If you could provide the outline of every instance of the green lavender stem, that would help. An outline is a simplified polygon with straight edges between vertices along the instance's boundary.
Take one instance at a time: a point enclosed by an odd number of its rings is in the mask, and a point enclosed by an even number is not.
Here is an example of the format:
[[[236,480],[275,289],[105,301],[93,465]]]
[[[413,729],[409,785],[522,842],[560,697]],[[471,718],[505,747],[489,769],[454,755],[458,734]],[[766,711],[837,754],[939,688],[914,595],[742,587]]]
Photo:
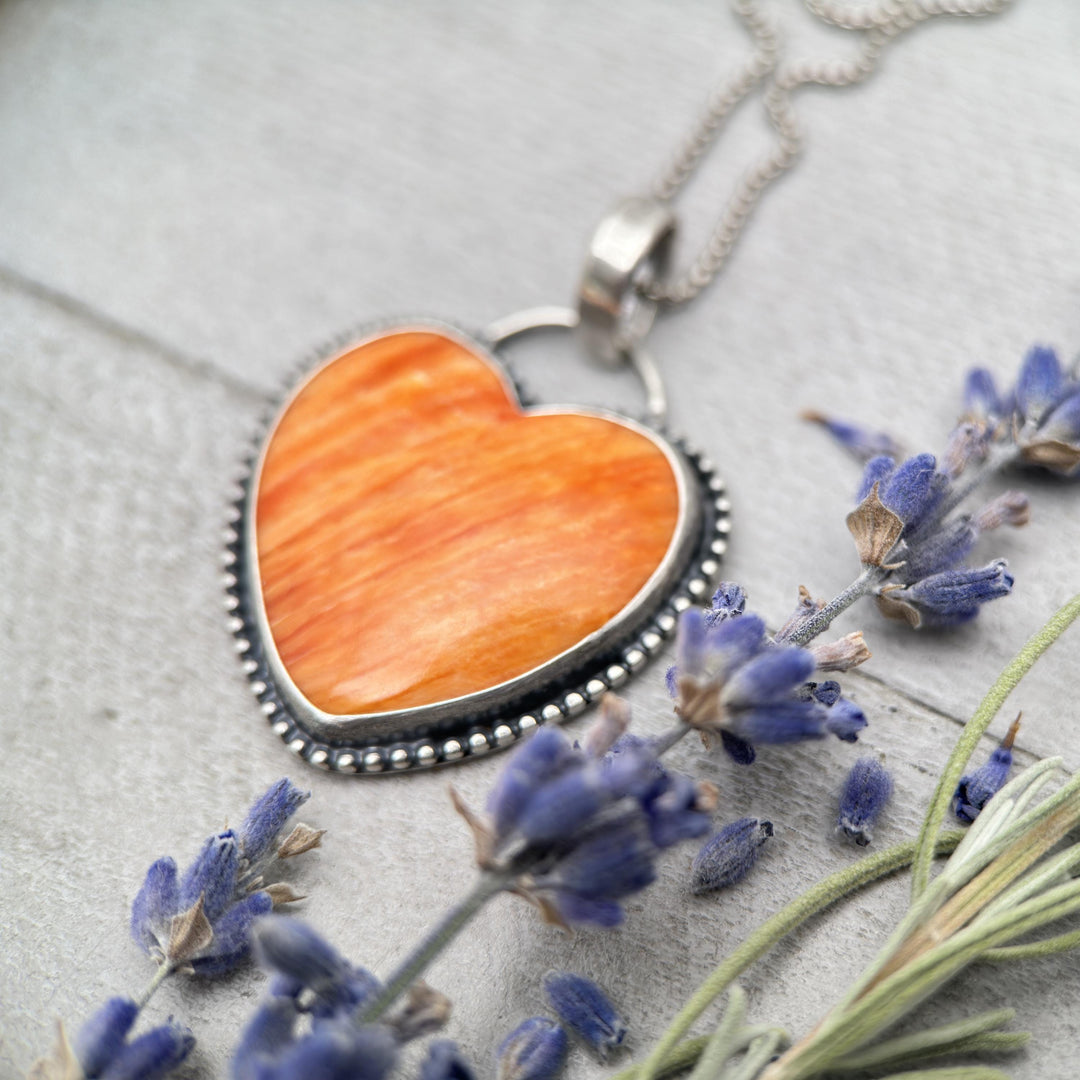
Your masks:
[[[493,896],[505,889],[509,881],[508,876],[484,871],[473,888],[459,904],[449,910],[431,932],[422,940],[389,978],[380,994],[364,1009],[361,1019],[365,1022],[372,1022],[382,1017],[395,1002],[416,980]]]
[[[663,1072],[669,1058],[695,1021],[737,977],[785,936],[808,919],[860,888],[909,865],[916,851],[916,842],[908,841],[874,854],[829,876],[787,905],[763,924],[716,968],[677,1015],[650,1055],[635,1073],[635,1080],[652,1080]],[[941,854],[950,853],[964,835],[961,831],[942,834],[935,848]],[[619,1080],[625,1076],[621,1073],[613,1080]]]
[[[952,796],[968,762],[978,743],[1008,696],[1039,658],[1080,614],[1080,593],[1058,610],[1051,618],[1025,645],[1017,656],[1004,670],[981,702],[960,736],[938,783],[919,836],[917,852],[912,864],[912,899],[917,899],[927,887],[931,860],[934,852],[934,839],[942,825]]]
[[[153,995],[166,978],[176,970],[170,962],[166,961],[160,964],[154,976],[141,995],[135,999],[135,1004],[140,1011],[146,1006]]]

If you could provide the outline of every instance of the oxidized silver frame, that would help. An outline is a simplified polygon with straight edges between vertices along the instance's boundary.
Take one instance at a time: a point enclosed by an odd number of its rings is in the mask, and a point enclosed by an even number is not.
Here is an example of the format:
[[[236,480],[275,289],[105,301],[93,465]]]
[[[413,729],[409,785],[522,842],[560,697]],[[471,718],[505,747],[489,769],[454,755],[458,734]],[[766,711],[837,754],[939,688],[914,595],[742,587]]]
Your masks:
[[[484,338],[432,319],[411,319],[370,325],[341,337],[318,353],[267,418],[233,504],[226,539],[226,606],[230,613],[229,625],[249,684],[273,730],[292,751],[316,768],[368,775],[450,764],[508,746],[541,724],[573,718],[609,690],[618,688],[644,667],[675,629],[678,613],[705,598],[727,547],[731,510],[723,482],[701,452],[643,424],[613,412],[568,406],[535,406],[525,403],[505,363],[485,345]],[[337,716],[315,708],[295,685],[277,654],[263,605],[255,535],[254,510],[264,451],[278,420],[303,385],[341,353],[391,331],[435,330],[457,340],[493,367],[509,395],[530,415],[569,413],[597,416],[624,425],[653,441],[665,453],[676,475],[680,504],[676,530],[664,559],[632,600],[605,625],[569,649],[519,677],[475,693],[425,706],[379,713]]]

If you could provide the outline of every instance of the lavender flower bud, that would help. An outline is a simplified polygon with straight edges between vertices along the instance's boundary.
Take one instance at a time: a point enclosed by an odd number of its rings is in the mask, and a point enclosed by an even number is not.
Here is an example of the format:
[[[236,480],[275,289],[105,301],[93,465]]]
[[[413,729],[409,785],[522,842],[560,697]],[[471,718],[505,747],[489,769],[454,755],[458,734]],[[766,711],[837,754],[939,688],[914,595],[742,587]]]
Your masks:
[[[756,752],[752,744],[728,731],[721,730],[721,737],[723,749],[736,764],[745,765],[751,765],[756,759]]]
[[[310,792],[304,792],[295,787],[287,777],[278,781],[250,808],[237,834],[240,849],[242,856],[252,864],[269,851],[291,816],[310,796]]]
[[[92,1077],[103,1071],[122,1049],[139,1013],[139,1007],[130,999],[114,997],[90,1017],[76,1035],[73,1048],[85,1075]]]
[[[589,837],[581,841],[570,854],[561,860],[551,879],[551,884],[585,899],[614,900],[645,888],[655,880],[654,847],[643,822],[635,818],[600,827]]]
[[[1051,439],[1066,443],[1075,443],[1080,437],[1080,389],[1073,392],[1053,408],[1039,427],[1039,436],[1044,439]]]
[[[743,709],[733,714],[730,721],[732,732],[739,738],[752,743],[780,744],[824,737],[827,713],[815,703],[804,701],[787,701],[768,704],[761,707]]]
[[[944,571],[917,582],[906,591],[906,598],[927,617],[927,621],[935,625],[953,625],[969,620],[977,615],[980,605],[990,600],[1008,595],[1014,583],[1012,575],[1008,573],[1006,560],[999,559],[982,568]]]
[[[164,956],[162,945],[168,940],[170,923],[173,916],[179,912],[179,887],[176,863],[172,858],[164,857],[154,862],[149,869],[143,884],[132,905],[131,928],[132,937],[144,952],[159,958]]]
[[[123,1047],[107,1068],[100,1074],[101,1080],[155,1080],[168,1074],[185,1060],[196,1042],[189,1029],[173,1022],[148,1032]]]
[[[300,1014],[295,997],[276,994],[270,996],[260,1004],[246,1027],[232,1062],[232,1080],[258,1080],[267,1074],[266,1063],[282,1053],[292,1043],[296,1024]]]
[[[487,806],[492,818],[496,835],[506,835],[514,827],[523,809],[538,789],[561,771],[573,758],[573,749],[560,731],[552,726],[539,729],[521,745],[500,774],[489,796]]]
[[[990,531],[1004,525],[1015,527],[1021,527],[1027,524],[1030,516],[1028,496],[1024,492],[1010,490],[1002,493],[987,504],[974,516],[973,523],[976,529],[982,532]]]
[[[943,473],[951,479],[957,478],[973,463],[980,463],[986,460],[995,430],[983,421],[974,422],[969,421],[959,423],[950,435],[943,456]]]
[[[214,927],[214,936],[209,946],[189,962],[196,973],[205,976],[214,976],[226,973],[236,967],[249,953],[251,929],[254,921],[272,910],[273,902],[267,891],[257,891],[231,906],[218,920]]]
[[[801,418],[820,425],[826,429],[833,438],[859,460],[866,461],[880,455],[898,455],[901,451],[894,439],[886,433],[874,431],[843,420],[825,415],[815,410],[805,410],[800,414]]]
[[[1064,378],[1056,352],[1051,348],[1043,346],[1033,346],[1026,355],[1022,364],[1015,390],[1017,407],[1023,420],[1037,424],[1046,410],[1058,401],[1064,384]]]
[[[816,666],[813,655],[807,650],[796,647],[776,647],[749,661],[735,671],[725,685],[722,696],[725,703],[733,707],[746,706],[784,700],[797,687],[809,679]]]
[[[185,911],[194,906],[202,896],[204,914],[212,922],[222,914],[234,895],[239,868],[239,851],[235,833],[230,829],[207,839],[195,860],[185,873],[180,886],[179,900],[180,910]]]
[[[456,1043],[450,1040],[440,1039],[429,1043],[427,1056],[420,1066],[418,1080],[475,1080],[475,1071],[462,1055]]]
[[[627,1033],[626,1026],[605,994],[595,983],[581,976],[570,973],[549,972],[544,979],[544,988],[549,1003],[562,1022],[579,1036],[602,1061],[606,1061],[612,1051],[621,1045]]]
[[[886,455],[881,455],[870,460],[865,467],[856,496],[856,503],[860,503],[870,494],[874,487],[886,481],[894,472],[896,465],[894,457]]]
[[[909,584],[937,573],[957,567],[968,557],[975,545],[977,532],[970,519],[965,516],[948,523],[924,536],[916,543],[910,544],[904,555],[904,563],[899,572],[903,581]]]
[[[825,721],[825,730],[834,735],[842,741],[849,742],[856,742],[859,734],[868,724],[864,713],[860,708],[848,699],[840,698],[828,710]]]
[[[997,390],[993,376],[988,370],[980,368],[970,370],[965,378],[964,395],[964,406],[967,413],[978,418],[992,419],[1004,416],[1008,410],[1005,406]]]
[[[946,480],[936,469],[936,460],[932,454],[921,454],[905,460],[889,476],[882,485],[880,491],[881,502],[904,522],[904,534],[908,536],[917,531],[943,497]]]
[[[694,895],[733,885],[742,880],[756,863],[761,846],[774,832],[772,822],[746,817],[727,825],[704,845],[692,863],[691,889]]]
[[[708,676],[723,680],[739,667],[758,655],[766,646],[767,642],[764,622],[758,615],[745,614],[738,618],[726,621],[716,626],[707,633],[706,642],[709,655],[706,664]]]
[[[268,916],[259,921],[254,928],[252,935],[255,957],[262,967],[285,975],[315,990],[343,979],[350,974],[350,964],[316,932],[299,920],[283,916]]]
[[[707,629],[720,623],[743,614],[747,600],[745,592],[738,584],[730,582],[721,582],[711,599],[710,607],[704,611],[704,618]]]
[[[955,816],[964,823],[972,823],[988,802],[1006,783],[1013,762],[1012,747],[1020,725],[1021,716],[1017,715],[998,747],[992,752],[987,762],[973,773],[962,777],[953,796],[952,806]]]
[[[693,677],[702,674],[704,665],[705,645],[707,628],[704,614],[699,608],[689,608],[680,615],[677,632],[676,651],[676,665],[681,675]]]
[[[392,1031],[382,1025],[357,1027],[351,1018],[341,1017],[319,1023],[307,1036],[283,1050],[273,1068],[236,1078],[244,1080],[251,1074],[262,1080],[267,1076],[282,1080],[382,1080],[392,1072],[398,1060],[398,1042]]]
[[[682,774],[662,773],[648,801],[642,805],[647,817],[651,841],[657,848],[664,849],[686,839],[696,838],[708,832],[710,827],[708,815],[702,812],[708,800],[703,794],[702,786]]]
[[[834,680],[826,680],[819,683],[806,683],[806,689],[808,696],[830,709],[841,699],[841,688],[839,683]]]
[[[565,1061],[568,1045],[568,1038],[563,1028],[554,1021],[544,1017],[535,1017],[525,1021],[504,1040],[498,1050],[497,1080],[551,1080],[561,1069]]]
[[[837,828],[861,846],[869,845],[872,837],[872,827],[892,794],[893,786],[892,778],[878,759],[873,757],[864,757],[857,760],[848,774],[841,793]]]

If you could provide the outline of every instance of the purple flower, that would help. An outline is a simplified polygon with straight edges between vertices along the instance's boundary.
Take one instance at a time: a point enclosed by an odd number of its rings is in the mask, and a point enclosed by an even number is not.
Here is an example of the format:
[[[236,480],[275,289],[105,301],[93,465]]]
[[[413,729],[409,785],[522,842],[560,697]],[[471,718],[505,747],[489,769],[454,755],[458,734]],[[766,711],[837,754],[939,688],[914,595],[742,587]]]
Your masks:
[[[110,999],[83,1025],[74,1040],[74,1050],[85,1074],[90,1077],[99,1075],[118,1054],[126,1043],[127,1036],[139,1013],[139,1007],[130,999],[115,997]]]
[[[815,698],[807,681],[818,666],[818,656],[811,650],[770,641],[761,618],[748,613],[705,629],[702,612],[690,608],[680,616],[676,664],[668,684],[675,695],[677,713],[684,722],[706,735],[721,734],[725,750],[742,764],[753,760],[753,744],[790,742],[823,737],[828,731],[850,740],[865,722],[865,717],[848,702],[833,716],[838,698]],[[855,658],[854,642],[850,650],[841,650]],[[870,655],[862,645],[861,657]]]
[[[1056,353],[1052,348],[1036,345],[1031,348],[1024,358],[1017,381],[1015,391],[1016,408],[1023,421],[1037,425],[1045,413],[1060,400],[1067,389],[1067,384]]]
[[[160,1026],[129,1042],[127,1038],[139,1012],[138,1006],[132,1001],[122,998],[112,998],[87,1021],[75,1037],[73,1049],[87,1080],[99,1078],[110,1080],[154,1080],[165,1075],[182,1063],[194,1045],[194,1038],[188,1029],[172,1023]]]
[[[871,842],[873,826],[892,794],[893,786],[892,778],[878,759],[873,757],[864,757],[857,760],[847,775],[841,794],[837,824],[838,829],[862,847]]]
[[[894,586],[884,589],[879,597],[879,605],[887,615],[906,619],[915,629],[921,626],[937,627],[958,625],[976,618],[983,603],[1008,595],[1015,583],[1003,558],[980,568],[943,571],[920,580],[909,586]]]
[[[889,474],[881,485],[879,496],[885,507],[897,515],[905,525],[901,536],[912,536],[931,520],[936,509],[944,498],[949,480],[937,470],[936,458],[930,454],[920,454],[905,460]]]
[[[952,809],[957,818],[966,823],[972,823],[986,804],[1006,783],[1013,762],[1012,747],[1020,725],[1019,714],[996,749],[992,752],[988,761],[974,772],[962,777],[953,796]]]
[[[304,988],[309,991],[307,1009],[313,1016],[328,1017],[340,1011],[354,1011],[377,994],[382,985],[366,968],[352,965],[316,932],[300,920],[281,916],[272,916],[260,920],[253,936],[255,958],[262,968],[287,979],[287,986]]]
[[[1011,412],[1011,406],[1006,404],[998,393],[993,375],[985,368],[976,368],[969,371],[966,377],[963,394],[965,411],[972,417],[982,420],[996,420]]]
[[[450,1013],[449,1001],[419,981],[413,985],[404,1004],[375,1024],[362,1021],[362,1013],[382,987],[368,971],[347,961],[317,933],[298,921],[278,915],[261,919],[254,929],[254,951],[261,964],[274,974],[268,995],[261,1003],[246,1028],[232,1061],[232,1080],[382,1080],[395,1068],[401,1044],[438,1029]],[[433,1052],[422,1073],[423,1080],[472,1080],[472,1073],[450,1053],[451,1043]]]
[[[505,875],[516,892],[533,900],[549,920],[567,925],[578,921],[612,927],[624,918],[619,900],[649,885],[655,878],[654,863],[658,852],[684,839],[701,836],[709,830],[709,812],[715,804],[715,789],[664,769],[651,741],[623,734],[604,752],[608,737],[625,726],[626,707],[610,696],[605,700],[599,726],[606,734],[603,739],[586,735],[584,748],[574,745],[555,727],[542,727],[512,754],[489,795],[486,817],[474,814],[456,798],[457,806],[474,831],[480,868]],[[621,713],[618,725],[608,722],[613,711]]]
[[[254,804],[239,831],[229,829],[207,838],[197,856],[181,877],[174,860],[165,856],[152,864],[132,905],[131,932],[136,944],[159,962],[186,965],[202,976],[216,976],[232,970],[248,954],[251,928],[255,919],[271,910],[274,905],[298,898],[287,885],[264,885],[263,874],[277,858],[285,858],[317,846],[322,833],[298,825],[284,846],[277,845],[288,819],[308,797],[283,778]]]
[[[524,1021],[500,1044],[497,1054],[497,1080],[551,1080],[563,1068],[568,1048],[568,1039],[565,1031],[559,1024],[545,1017],[534,1017]]]
[[[1055,350],[1038,344],[1027,353],[1021,365],[1014,390],[1006,397],[998,397],[991,375],[980,368],[970,373],[964,395],[970,412],[984,423],[990,439],[1013,449],[1024,463],[1067,476],[1075,476],[1080,470],[1080,378],[1063,370]]]
[[[304,792],[295,787],[288,778],[281,778],[252,806],[238,832],[239,848],[243,858],[249,863],[255,863],[267,854],[281,834],[288,821],[310,796],[311,792]]]
[[[579,975],[571,973],[549,972],[544,979],[544,989],[549,1003],[564,1025],[576,1033],[601,1060],[606,1061],[612,1051],[621,1046],[628,1030],[608,998],[597,984]]]
[[[434,1040],[429,1044],[427,1056],[421,1064],[417,1080],[475,1080],[475,1071],[459,1051],[457,1044],[450,1040]]]
[[[233,1080],[381,1080],[390,1075],[399,1057],[398,1043],[392,1032],[383,1026],[357,1025],[344,1017],[321,1021],[307,1034],[285,1044],[276,1054],[253,1053],[233,1058]]]
[[[856,424],[812,410],[806,410],[801,413],[801,418],[823,426],[837,442],[859,460],[864,462],[878,456],[898,456],[901,451],[894,439],[886,433],[868,429]]]
[[[166,1075],[179,1066],[186,1058],[195,1044],[194,1037],[189,1029],[173,1022],[153,1029],[129,1043],[123,1049],[111,1062],[108,1068],[100,1074],[101,1080],[155,1080]]]
[[[746,817],[725,826],[704,845],[692,863],[691,891],[699,894],[733,885],[742,880],[757,862],[761,846],[774,834],[772,822]]]
[[[722,582],[712,596],[710,607],[704,610],[704,621],[707,629],[730,618],[744,614],[747,597],[740,585],[730,582]]]

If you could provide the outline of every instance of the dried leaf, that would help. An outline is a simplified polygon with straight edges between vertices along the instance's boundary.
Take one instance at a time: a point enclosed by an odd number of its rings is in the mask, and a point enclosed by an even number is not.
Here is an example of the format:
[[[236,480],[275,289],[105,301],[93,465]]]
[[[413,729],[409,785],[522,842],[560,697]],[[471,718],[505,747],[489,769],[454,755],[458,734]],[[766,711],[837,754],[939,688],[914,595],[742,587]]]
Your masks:
[[[900,538],[904,525],[902,519],[882,503],[878,495],[879,484],[875,484],[871,491],[855,509],[846,518],[847,525],[854,539],[861,563],[865,566],[882,566],[884,560]]]
[[[281,904],[294,902],[306,899],[306,895],[297,893],[288,883],[280,882],[267,886],[264,890],[270,897],[273,905],[276,907]]]
[[[188,961],[210,945],[215,934],[203,910],[203,896],[199,900],[187,911],[173,917],[170,924],[170,936],[166,952],[166,956],[169,962],[175,964]]]
[[[532,878],[527,875],[522,875],[517,880],[507,891],[524,899],[538,909],[542,920],[547,925],[554,926],[572,935],[574,931],[570,924],[565,920],[555,905],[547,898],[534,890]]]
[[[886,618],[905,621],[914,629],[918,629],[922,623],[922,616],[916,607],[907,601],[890,594],[904,587],[896,585],[884,588],[875,598],[880,611]]]
[[[696,796],[693,809],[705,813],[710,813],[717,808],[719,800],[719,790],[717,786],[708,781],[701,780],[696,783]]]
[[[815,659],[818,670],[828,672],[844,672],[867,661],[872,655],[863,638],[863,633],[859,631],[850,633],[836,641],[808,646]]]
[[[594,757],[602,757],[628,728],[630,720],[630,705],[613,693],[607,693],[602,697],[599,715],[584,736],[582,742],[587,753]]]
[[[314,829],[303,823],[298,823],[289,835],[280,845],[277,852],[277,857],[281,859],[287,859],[321,846],[321,837],[327,833],[325,829]]]
[[[57,1040],[50,1057],[40,1059],[33,1064],[28,1074],[28,1080],[84,1080],[84,1073],[67,1037],[62,1021],[57,1020]]]
[[[448,997],[430,986],[422,980],[417,980],[408,990],[406,1000],[401,1010],[391,1021],[392,1026],[396,1029],[399,1039],[404,1042],[432,1033],[442,1028],[448,1020],[452,1011],[452,1003]]]
[[[1021,457],[1024,462],[1044,467],[1067,476],[1073,475],[1080,466],[1080,446],[1053,439],[1043,439],[1027,443],[1021,449]]]
[[[464,801],[451,784],[449,790],[451,800],[455,810],[463,818],[473,834],[476,864],[482,870],[494,869],[495,864],[494,855],[494,835],[490,826],[485,818],[475,813]]]

